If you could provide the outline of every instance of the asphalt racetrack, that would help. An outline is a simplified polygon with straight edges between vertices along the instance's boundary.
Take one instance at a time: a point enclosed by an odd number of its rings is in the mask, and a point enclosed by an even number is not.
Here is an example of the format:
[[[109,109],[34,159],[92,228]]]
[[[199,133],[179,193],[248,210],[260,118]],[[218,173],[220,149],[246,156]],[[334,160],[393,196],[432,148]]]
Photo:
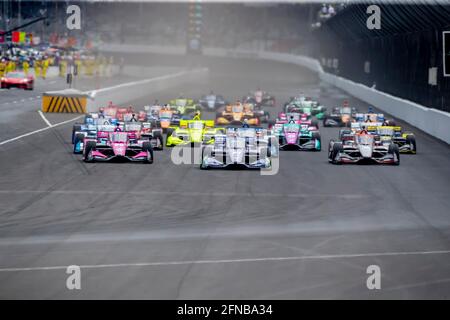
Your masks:
[[[62,125],[0,145],[0,298],[73,299],[309,299],[450,298],[450,146],[398,120],[397,122],[416,133],[418,148],[417,155],[401,155],[401,166],[355,165],[330,165],[327,160],[328,140],[337,137],[338,128],[320,128],[323,145],[322,152],[284,151],[280,153],[280,169],[276,175],[261,176],[258,171],[218,170],[201,171],[197,165],[173,165],[169,148],[155,153],[155,164],[123,163],[83,163],[80,156],[71,154],[71,124]],[[260,86],[276,96],[278,108],[270,111],[273,117],[289,97],[302,91],[318,98],[326,106],[340,105],[345,98],[364,111],[368,106],[336,89],[320,83],[316,75],[302,68],[282,63],[230,60],[210,64],[209,80],[184,85],[130,103],[137,107],[177,97],[180,93],[195,98],[212,90],[233,100]],[[4,129],[0,131],[0,142],[46,126],[37,112],[41,101],[18,102],[14,108],[3,103],[13,95],[26,94],[16,90],[9,92],[0,91],[0,117]],[[68,290],[66,268],[70,265],[81,265],[81,290]],[[366,287],[367,269],[372,264],[381,268],[381,290],[370,290]],[[50,122],[69,120],[74,115],[48,115]],[[203,113],[206,118],[213,118],[214,113]]]

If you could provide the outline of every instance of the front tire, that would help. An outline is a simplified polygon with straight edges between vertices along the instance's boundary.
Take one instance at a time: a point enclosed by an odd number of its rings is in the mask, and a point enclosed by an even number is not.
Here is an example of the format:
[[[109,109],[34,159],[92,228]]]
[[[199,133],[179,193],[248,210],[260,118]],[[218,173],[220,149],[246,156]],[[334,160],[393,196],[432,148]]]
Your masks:
[[[211,151],[212,153],[211,147],[207,146],[205,147],[203,147],[202,152],[201,161],[200,166],[199,166],[201,170],[209,170],[210,168],[206,165],[204,165],[204,158],[206,154],[207,154],[211,155]]]
[[[83,160],[86,162],[94,162],[94,158],[92,154],[93,150],[94,152],[96,147],[96,142],[94,141],[88,141],[85,146],[84,148],[83,155]]]
[[[73,153],[76,154],[80,154],[84,151],[82,150],[77,149],[79,144],[84,141],[84,135],[82,134],[76,134],[73,146]]]
[[[147,152],[147,159],[143,162],[145,163],[149,163],[149,164],[153,163],[154,159],[154,155],[152,146],[150,141],[145,141],[144,143],[143,141],[142,148],[143,152]]]
[[[396,160],[393,164],[394,165],[399,165],[400,163],[400,155],[399,148],[396,144],[392,143],[389,146],[388,153],[393,155]]]
[[[417,153],[417,149],[415,136],[413,135],[408,135],[406,138],[407,143],[411,145],[412,146],[411,151],[413,153]]]
[[[155,148],[155,149],[159,150],[163,150],[164,148],[164,140],[163,136],[160,132],[156,132],[153,136],[154,139],[159,140],[159,147]]]
[[[312,137],[315,141],[318,141],[318,147],[314,150],[318,151],[321,151],[321,136],[319,132],[313,132]]]
[[[329,160],[334,164],[339,164],[340,162],[336,160],[337,155],[343,150],[343,147],[341,143],[337,142],[336,142],[331,146],[333,147],[328,149],[330,149]]]

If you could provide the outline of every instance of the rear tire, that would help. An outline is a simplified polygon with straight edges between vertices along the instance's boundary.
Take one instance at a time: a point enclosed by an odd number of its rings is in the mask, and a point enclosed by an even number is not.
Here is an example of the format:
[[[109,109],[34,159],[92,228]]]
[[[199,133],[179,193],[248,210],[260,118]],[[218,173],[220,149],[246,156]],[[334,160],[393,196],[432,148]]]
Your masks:
[[[312,119],[311,122],[311,126],[313,126],[317,128],[318,130],[319,128],[319,124],[317,119]]]

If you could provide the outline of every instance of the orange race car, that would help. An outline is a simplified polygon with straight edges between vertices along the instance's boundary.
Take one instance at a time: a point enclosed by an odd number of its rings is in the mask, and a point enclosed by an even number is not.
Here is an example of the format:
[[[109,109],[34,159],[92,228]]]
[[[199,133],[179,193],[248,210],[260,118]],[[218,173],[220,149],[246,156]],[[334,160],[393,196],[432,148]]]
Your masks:
[[[223,111],[217,114],[215,122],[216,122],[216,125],[241,125],[245,122],[251,126],[256,126],[260,125],[260,121],[253,111],[252,104],[242,104],[238,102],[233,105],[227,105]]]

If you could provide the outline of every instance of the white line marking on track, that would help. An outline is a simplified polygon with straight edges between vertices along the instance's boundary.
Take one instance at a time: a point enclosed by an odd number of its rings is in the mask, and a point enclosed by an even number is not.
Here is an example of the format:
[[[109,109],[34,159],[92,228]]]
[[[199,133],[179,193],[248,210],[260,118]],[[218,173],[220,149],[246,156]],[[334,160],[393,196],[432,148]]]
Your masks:
[[[362,258],[401,256],[427,255],[450,254],[450,250],[445,250],[441,251],[430,251],[396,252],[367,253],[349,254],[312,255],[280,257],[250,258],[242,259],[203,260],[172,261],[152,262],[121,263],[111,264],[104,264],[80,265],[80,268],[89,269],[114,268],[123,267],[142,267],[165,266],[185,265],[196,264],[213,264],[236,263],[263,262],[295,261],[308,260],[322,260],[339,259]],[[32,267],[0,268],[0,272],[36,271],[43,270],[65,270],[67,266],[44,266],[40,267]]]
[[[50,126],[27,133],[7,140],[3,141],[0,142],[0,145],[3,145],[20,139],[38,133],[42,132],[55,127],[69,123],[83,117],[83,115],[77,117],[58,123],[54,124]]]
[[[38,110],[38,112],[41,117],[48,126],[49,127],[53,126],[52,125],[49,121],[45,116],[41,110]]]
[[[113,195],[124,195],[122,194],[143,196],[148,195],[162,195],[185,196],[191,197],[192,196],[203,196],[208,197],[212,196],[217,197],[237,197],[256,198],[263,197],[261,198],[271,197],[276,198],[280,197],[285,198],[298,198],[302,199],[315,198],[334,198],[350,200],[357,200],[371,197],[370,195],[358,194],[326,194],[314,193],[292,194],[263,193],[227,192],[195,192],[182,190],[178,191],[160,191],[148,190],[142,191],[98,190],[50,190],[52,191],[44,190],[0,190],[0,194],[44,194],[67,195],[92,195],[96,194]]]

